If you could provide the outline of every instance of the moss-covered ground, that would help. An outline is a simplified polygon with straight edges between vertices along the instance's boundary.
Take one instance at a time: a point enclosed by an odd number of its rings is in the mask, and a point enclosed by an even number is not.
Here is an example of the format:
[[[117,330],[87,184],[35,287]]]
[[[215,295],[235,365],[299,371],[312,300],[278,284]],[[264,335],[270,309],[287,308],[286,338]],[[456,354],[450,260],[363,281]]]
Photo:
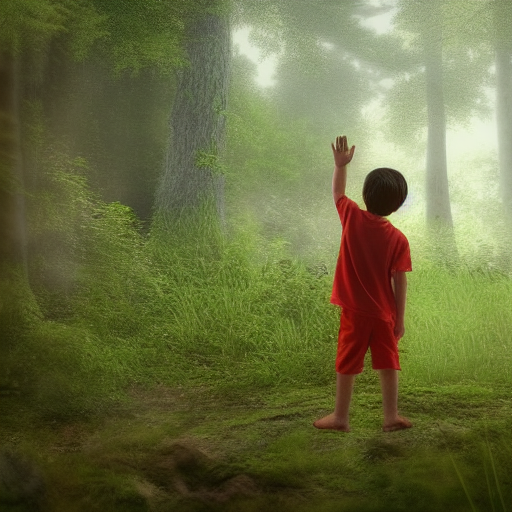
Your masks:
[[[356,383],[350,434],[315,430],[311,422],[332,408],[334,387],[237,390],[236,385],[222,386],[132,388],[125,403],[100,419],[75,422],[34,422],[31,410],[8,411],[14,396],[2,400],[1,442],[25,483],[12,483],[10,499],[3,499],[2,511],[47,510],[51,512],[84,511],[319,511],[511,511],[512,465],[510,435],[512,423],[511,389],[482,387],[474,383],[424,388],[402,385],[400,408],[415,423],[411,430],[384,434],[380,429],[381,415],[378,383],[368,369]]]

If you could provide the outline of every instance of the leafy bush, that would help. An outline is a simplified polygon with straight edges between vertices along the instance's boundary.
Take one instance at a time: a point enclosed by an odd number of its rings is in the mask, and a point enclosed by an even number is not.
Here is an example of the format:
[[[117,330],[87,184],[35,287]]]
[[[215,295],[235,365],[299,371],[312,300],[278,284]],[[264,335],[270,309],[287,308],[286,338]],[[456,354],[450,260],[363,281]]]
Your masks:
[[[16,346],[6,355],[6,362],[9,366],[11,378],[22,394],[23,400],[42,416],[54,419],[65,420],[102,411],[121,395],[115,392],[119,389],[118,378],[108,360],[105,350],[91,332],[77,327],[47,321],[26,332],[23,337],[18,338]]]

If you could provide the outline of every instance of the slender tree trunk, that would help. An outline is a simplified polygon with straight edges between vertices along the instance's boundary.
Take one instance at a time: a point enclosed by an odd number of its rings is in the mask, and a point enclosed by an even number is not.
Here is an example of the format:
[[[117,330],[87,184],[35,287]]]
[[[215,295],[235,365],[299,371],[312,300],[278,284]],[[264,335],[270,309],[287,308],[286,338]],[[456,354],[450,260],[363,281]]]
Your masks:
[[[441,222],[448,226],[453,226],[449,196],[446,147],[446,123],[443,84],[442,53],[442,39],[441,28],[437,24],[436,33],[430,32],[426,46],[425,59],[426,87],[427,112],[428,116],[428,136],[426,162],[427,222]]]
[[[497,38],[495,43],[496,65],[496,108],[498,149],[500,173],[500,189],[505,213],[508,223],[512,224],[512,32],[512,0],[495,0],[495,25]]]
[[[195,211],[206,202],[211,201],[215,204],[219,217],[223,215],[224,180],[218,158],[222,150],[225,128],[225,116],[229,83],[231,50],[229,25],[227,17],[208,14],[197,20],[189,27],[187,48],[190,65],[180,72],[177,91],[170,120],[171,136],[166,166],[157,192],[156,207],[158,213],[175,216],[187,211]]]
[[[439,259],[449,264],[453,263],[457,258],[457,252],[454,235],[449,192],[446,143],[446,121],[443,82],[443,42],[442,17],[438,0],[434,0],[428,4],[431,9],[430,16],[423,34],[425,55],[426,100],[427,104],[428,132],[426,159],[426,213],[427,225],[431,235],[431,243],[432,253]]]
[[[494,36],[496,75],[496,121],[498,148],[498,157],[500,176],[500,193],[505,223],[503,232],[497,234],[501,247],[501,266],[508,271],[512,270],[512,255],[511,251],[512,239],[512,30],[512,0],[494,0],[493,4],[494,10]]]

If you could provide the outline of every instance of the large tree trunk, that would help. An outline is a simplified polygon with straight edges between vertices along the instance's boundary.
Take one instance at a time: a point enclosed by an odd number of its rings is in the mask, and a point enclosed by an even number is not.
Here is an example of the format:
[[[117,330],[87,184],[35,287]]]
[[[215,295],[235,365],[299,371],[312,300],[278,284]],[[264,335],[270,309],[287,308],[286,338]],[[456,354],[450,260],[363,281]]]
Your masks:
[[[6,52],[0,52],[0,354],[0,385],[10,386],[10,380],[7,353],[19,340],[18,334],[38,316],[37,307],[28,283],[24,205],[23,172],[20,142],[18,64],[15,57]]]
[[[189,28],[187,49],[190,65],[180,72],[177,91],[173,106],[170,123],[171,131],[169,151],[165,169],[157,192],[156,203],[157,214],[176,216],[186,211],[194,211],[211,200],[221,218],[223,213],[224,180],[218,158],[222,148],[225,129],[225,116],[229,83],[231,50],[229,25],[227,17],[211,14],[207,14],[192,23]]]

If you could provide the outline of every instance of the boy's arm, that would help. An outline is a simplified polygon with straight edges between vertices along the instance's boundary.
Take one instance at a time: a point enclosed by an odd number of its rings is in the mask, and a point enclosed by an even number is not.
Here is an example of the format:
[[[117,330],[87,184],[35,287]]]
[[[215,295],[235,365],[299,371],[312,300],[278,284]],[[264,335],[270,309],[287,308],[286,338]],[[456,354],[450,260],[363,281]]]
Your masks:
[[[405,334],[405,328],[404,324],[407,288],[407,280],[406,273],[402,271],[398,271],[393,274],[393,279],[394,285],[393,289],[396,303],[396,318],[394,330],[394,334],[397,339],[399,339]]]
[[[352,146],[349,151],[346,136],[338,136],[336,139],[336,143],[331,143],[334,159],[334,170],[332,182],[332,191],[334,202],[337,203],[338,199],[344,195],[345,195],[347,176],[347,165],[352,159],[355,150],[355,146]]]

